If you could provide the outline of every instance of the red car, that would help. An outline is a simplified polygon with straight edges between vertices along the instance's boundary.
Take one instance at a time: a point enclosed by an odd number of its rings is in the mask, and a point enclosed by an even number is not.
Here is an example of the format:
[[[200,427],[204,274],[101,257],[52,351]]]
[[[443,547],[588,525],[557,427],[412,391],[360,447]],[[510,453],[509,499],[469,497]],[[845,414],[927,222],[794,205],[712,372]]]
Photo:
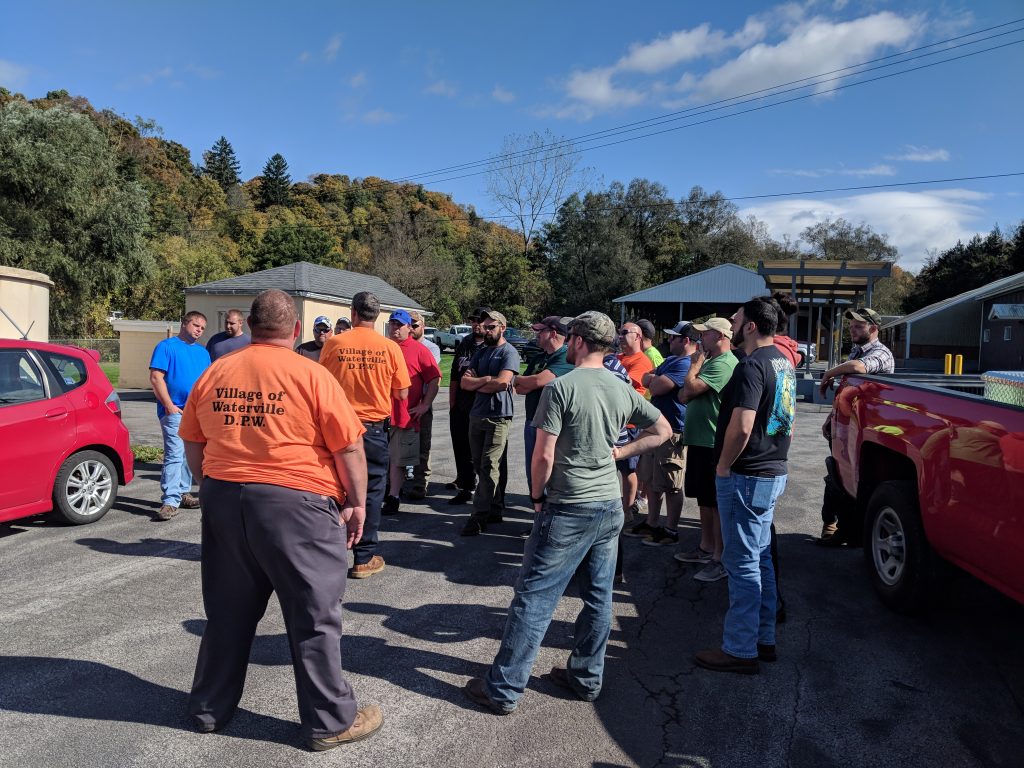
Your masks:
[[[71,524],[92,523],[104,516],[116,500],[117,486],[133,480],[133,461],[128,430],[122,422],[120,400],[98,364],[97,351],[40,342],[0,339],[0,476],[0,522],[55,510]]]

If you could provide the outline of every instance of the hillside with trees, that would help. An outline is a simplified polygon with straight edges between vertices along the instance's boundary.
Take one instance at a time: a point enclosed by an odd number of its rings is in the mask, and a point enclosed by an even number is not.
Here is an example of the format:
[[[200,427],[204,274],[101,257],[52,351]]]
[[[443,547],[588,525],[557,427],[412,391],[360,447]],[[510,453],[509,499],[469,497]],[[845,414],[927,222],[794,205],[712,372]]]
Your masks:
[[[729,261],[753,268],[760,258],[840,258],[895,261],[899,255],[883,233],[839,219],[809,226],[795,243],[773,241],[763,221],[739,218],[736,207],[721,194],[695,186],[686,197],[674,201],[660,183],[642,178],[597,189],[559,161],[569,153],[551,151],[553,136],[508,137],[491,170],[488,188],[512,226],[486,220],[444,194],[416,185],[322,173],[295,182],[281,153],[269,157],[259,176],[244,180],[230,140],[222,135],[196,164],[187,148],[165,136],[155,122],[96,109],[85,99],[58,90],[32,101],[0,87],[0,264],[45,272],[55,283],[51,298],[51,334],[55,337],[111,335],[105,319],[112,309],[136,319],[169,319],[181,314],[186,286],[302,260],[380,276],[434,312],[436,325],[460,319],[475,305],[500,307],[513,325],[523,325],[538,314],[609,310],[614,297]],[[898,268],[878,289],[878,308],[889,315],[949,290],[965,291],[964,266],[983,282],[1021,268],[1022,227],[1009,240],[998,233],[957,246],[932,260],[919,279]]]

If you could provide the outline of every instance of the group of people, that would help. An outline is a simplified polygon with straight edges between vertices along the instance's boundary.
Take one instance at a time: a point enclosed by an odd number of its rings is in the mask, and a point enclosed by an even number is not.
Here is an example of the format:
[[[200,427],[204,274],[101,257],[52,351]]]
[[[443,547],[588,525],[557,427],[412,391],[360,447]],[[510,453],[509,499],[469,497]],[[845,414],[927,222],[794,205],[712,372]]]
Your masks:
[[[654,349],[654,326],[643,320],[618,327],[602,312],[546,317],[533,325],[538,349],[521,375],[520,353],[503,337],[508,323],[502,313],[482,306],[468,319],[473,331],[460,342],[452,361],[448,419],[456,467],[449,504],[473,503],[461,535],[475,537],[503,519],[508,471],[507,452],[516,394],[525,395],[524,443],[532,522],[499,650],[486,676],[467,681],[465,695],[498,715],[517,708],[553,612],[569,581],[575,578],[583,603],[567,663],[548,672],[548,679],[588,702],[600,694],[615,582],[622,579],[622,532],[652,546],[676,545],[684,497],[696,498],[700,513],[700,540],[674,557],[701,566],[694,576],[708,582],[728,577],[729,603],[720,647],[696,652],[694,661],[705,669],[751,674],[776,658],[775,629],[779,600],[773,563],[773,508],[785,487],[796,400],[795,351],[786,338],[787,296],[746,301],[732,316],[666,328],[668,356]],[[242,312],[229,313],[225,331],[201,348],[206,318],[194,311],[184,316],[180,335],[159,344],[150,367],[165,443],[160,519],[202,505],[202,586],[207,619],[188,708],[199,732],[219,730],[229,721],[241,696],[252,637],[273,591],[279,596],[293,653],[303,734],[312,750],[323,750],[369,736],[384,722],[378,706],[359,707],[340,669],[341,607],[346,578],[368,578],[385,569],[379,533],[381,515],[399,512],[408,467],[414,468],[409,498],[424,498],[430,473],[432,407],[441,380],[439,353],[423,343],[423,317],[400,309],[390,314],[387,337],[376,331],[380,302],[367,291],[353,296],[351,321],[333,331],[326,316],[314,322],[315,340],[294,350],[301,328],[291,296],[272,289],[254,299],[244,332]],[[867,339],[850,357],[869,373],[875,359]],[[645,496],[646,519],[627,527],[626,515]],[[861,368],[846,363],[825,373],[830,379]],[[860,308],[847,318],[877,317]],[[193,478],[200,482],[199,498],[190,495]]]

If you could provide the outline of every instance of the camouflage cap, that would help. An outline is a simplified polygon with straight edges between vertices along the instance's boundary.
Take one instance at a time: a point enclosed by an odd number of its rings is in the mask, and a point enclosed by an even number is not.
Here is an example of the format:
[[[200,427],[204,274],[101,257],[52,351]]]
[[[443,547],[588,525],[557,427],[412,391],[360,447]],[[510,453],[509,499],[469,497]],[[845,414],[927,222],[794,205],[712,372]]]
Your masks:
[[[569,328],[570,333],[592,342],[605,345],[610,345],[616,340],[616,326],[609,317],[603,313],[595,311],[588,311],[573,319]]]
[[[854,320],[864,322],[878,326],[882,326],[882,320],[880,315],[873,309],[865,307],[856,307],[858,308],[847,309],[844,313],[844,317],[849,320]]]

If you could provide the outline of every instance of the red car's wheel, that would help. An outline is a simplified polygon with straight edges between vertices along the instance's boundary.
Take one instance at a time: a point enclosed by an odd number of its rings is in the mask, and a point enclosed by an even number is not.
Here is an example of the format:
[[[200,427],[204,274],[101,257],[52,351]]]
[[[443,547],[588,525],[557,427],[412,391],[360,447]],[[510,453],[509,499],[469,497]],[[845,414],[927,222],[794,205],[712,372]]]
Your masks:
[[[117,483],[117,474],[111,460],[103,454],[95,451],[81,451],[66,459],[57,474],[53,492],[54,507],[68,523],[79,525],[95,522],[107,513],[116,499]]]

